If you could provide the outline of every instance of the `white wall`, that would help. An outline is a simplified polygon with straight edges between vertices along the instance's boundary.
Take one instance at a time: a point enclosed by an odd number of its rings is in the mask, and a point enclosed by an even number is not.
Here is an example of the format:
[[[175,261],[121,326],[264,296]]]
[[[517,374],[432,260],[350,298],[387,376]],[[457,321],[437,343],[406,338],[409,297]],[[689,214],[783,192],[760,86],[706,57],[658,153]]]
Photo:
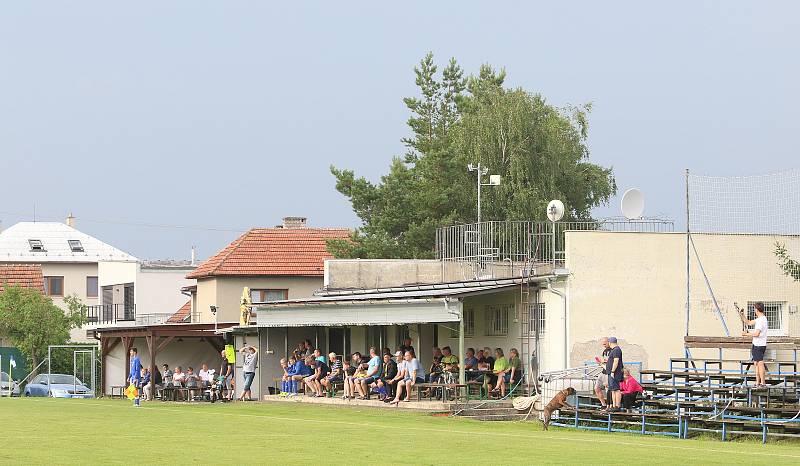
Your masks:
[[[98,265],[95,263],[43,263],[42,268],[43,276],[63,276],[64,278],[64,297],[58,297],[53,296],[52,299],[55,304],[63,309],[67,309],[63,298],[72,295],[78,297],[82,304],[90,306],[99,304],[99,297],[87,297],[86,293],[87,287],[86,279],[90,276],[98,276]],[[77,329],[73,329],[70,334],[70,340],[77,342],[89,342],[86,336],[86,328],[82,327]],[[98,296],[100,292],[98,288]]]
[[[182,287],[196,284],[196,280],[184,278],[189,271],[188,269],[173,269],[141,268],[136,276],[135,291],[135,298],[137,315],[174,313],[190,299],[180,291]]]
[[[139,264],[135,262],[99,262],[97,265],[99,280],[99,287],[114,285],[129,283],[135,283]]]

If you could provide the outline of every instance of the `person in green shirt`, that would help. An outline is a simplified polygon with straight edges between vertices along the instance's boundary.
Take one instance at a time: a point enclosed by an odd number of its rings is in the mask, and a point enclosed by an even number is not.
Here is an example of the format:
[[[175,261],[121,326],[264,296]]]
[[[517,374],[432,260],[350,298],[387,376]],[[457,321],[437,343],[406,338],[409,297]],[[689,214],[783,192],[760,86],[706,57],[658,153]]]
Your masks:
[[[505,395],[505,390],[506,384],[510,379],[510,373],[511,369],[502,349],[497,347],[495,350],[495,361],[493,369],[493,375],[496,380],[495,388],[491,390],[492,393],[500,393],[501,397]]]
[[[518,350],[515,348],[511,348],[509,352],[510,355],[509,360],[510,374],[509,383],[513,385],[518,382],[522,378],[523,374],[523,369],[521,361]]]

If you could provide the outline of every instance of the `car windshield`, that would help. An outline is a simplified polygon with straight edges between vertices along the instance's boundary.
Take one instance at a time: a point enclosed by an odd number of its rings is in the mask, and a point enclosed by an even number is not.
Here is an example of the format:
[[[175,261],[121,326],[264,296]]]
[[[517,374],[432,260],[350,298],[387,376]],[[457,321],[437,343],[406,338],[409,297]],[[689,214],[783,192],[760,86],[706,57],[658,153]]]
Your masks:
[[[9,376],[8,374],[4,372],[0,372],[0,380],[1,382],[5,382],[9,381]]]
[[[50,384],[56,384],[83,385],[80,380],[70,375],[58,374],[50,374],[49,376]],[[48,382],[48,377],[45,373],[37,377],[37,382],[39,383]]]

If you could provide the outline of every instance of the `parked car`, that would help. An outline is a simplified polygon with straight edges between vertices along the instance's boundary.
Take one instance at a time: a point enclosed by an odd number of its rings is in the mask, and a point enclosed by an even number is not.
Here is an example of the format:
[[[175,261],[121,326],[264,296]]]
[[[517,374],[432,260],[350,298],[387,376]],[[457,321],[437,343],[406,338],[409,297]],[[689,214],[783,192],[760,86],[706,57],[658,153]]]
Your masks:
[[[93,398],[95,394],[78,379],[72,375],[60,374],[38,374],[31,382],[26,385],[24,392],[24,396],[35,397],[74,398]]]
[[[8,374],[4,372],[0,372],[0,396],[8,396],[10,389],[11,393],[11,396],[20,396],[20,388],[19,384],[15,381],[11,380]]]

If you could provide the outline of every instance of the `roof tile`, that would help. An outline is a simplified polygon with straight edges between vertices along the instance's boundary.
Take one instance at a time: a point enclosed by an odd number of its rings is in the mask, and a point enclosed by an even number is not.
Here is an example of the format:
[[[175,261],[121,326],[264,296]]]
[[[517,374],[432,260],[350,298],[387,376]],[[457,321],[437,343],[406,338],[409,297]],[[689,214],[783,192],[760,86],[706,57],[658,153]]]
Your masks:
[[[0,264],[0,292],[4,291],[4,287],[7,283],[9,286],[16,285],[26,288],[36,289],[43,292],[44,290],[42,269],[40,264]]]
[[[193,279],[217,276],[322,276],[324,272],[324,260],[334,257],[327,251],[327,239],[348,239],[351,231],[347,229],[298,228],[257,228],[252,229],[235,240],[215,255],[198,266],[187,278]]]

